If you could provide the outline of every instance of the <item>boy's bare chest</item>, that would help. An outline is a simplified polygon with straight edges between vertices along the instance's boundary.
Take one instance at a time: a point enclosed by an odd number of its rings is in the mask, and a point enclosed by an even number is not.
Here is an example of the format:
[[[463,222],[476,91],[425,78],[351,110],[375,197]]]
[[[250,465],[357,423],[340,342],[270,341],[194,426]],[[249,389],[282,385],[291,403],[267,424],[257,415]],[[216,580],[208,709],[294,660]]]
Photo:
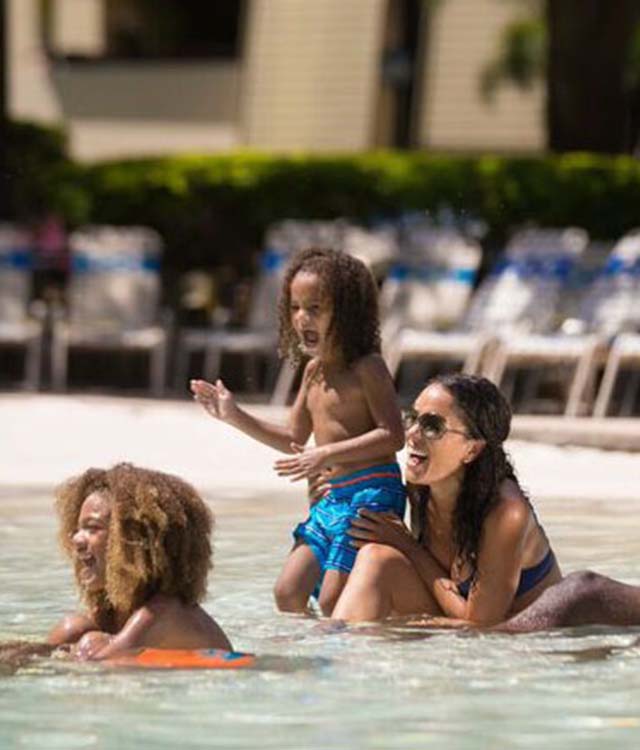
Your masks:
[[[352,373],[346,372],[329,377],[320,376],[310,384],[307,395],[307,405],[311,415],[322,415],[326,417],[334,417],[341,421],[350,417],[360,417],[369,412],[359,379]]]

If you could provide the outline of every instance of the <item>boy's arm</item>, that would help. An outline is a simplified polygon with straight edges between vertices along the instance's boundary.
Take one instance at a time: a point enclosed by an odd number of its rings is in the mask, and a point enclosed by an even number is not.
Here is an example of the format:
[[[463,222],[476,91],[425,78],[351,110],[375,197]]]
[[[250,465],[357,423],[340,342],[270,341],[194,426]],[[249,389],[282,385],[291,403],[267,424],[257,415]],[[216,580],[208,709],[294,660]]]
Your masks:
[[[282,459],[276,463],[277,472],[283,476],[290,476],[292,480],[300,479],[315,473],[335,463],[353,463],[394,453],[402,449],[404,442],[404,433],[394,385],[385,363],[381,356],[376,354],[365,357],[356,364],[355,369],[375,426],[367,432],[352,438],[324,445],[305,451],[290,459]]]
[[[299,403],[301,394],[299,393],[288,425],[282,425],[257,418],[239,407],[233,395],[226,387],[221,380],[217,380],[215,384],[200,380],[191,380],[191,389],[196,400],[214,417],[238,429],[253,438],[277,450],[287,453],[293,453],[292,442],[306,442],[310,433],[310,420],[307,413],[308,426],[305,426],[304,414],[306,410],[303,402]],[[297,415],[294,419],[293,414]]]

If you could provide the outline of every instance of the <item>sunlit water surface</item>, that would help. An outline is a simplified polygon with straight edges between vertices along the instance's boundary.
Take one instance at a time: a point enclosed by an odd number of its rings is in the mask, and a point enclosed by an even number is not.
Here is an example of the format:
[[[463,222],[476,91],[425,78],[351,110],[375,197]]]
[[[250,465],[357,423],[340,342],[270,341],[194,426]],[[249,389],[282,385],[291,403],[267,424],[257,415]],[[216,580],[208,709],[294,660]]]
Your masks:
[[[274,610],[270,591],[288,548],[290,530],[301,513],[301,501],[291,494],[277,500],[267,497],[208,497],[217,515],[215,568],[206,605],[229,634],[236,649],[264,655],[262,668],[254,671],[137,672],[108,670],[101,666],[41,660],[10,676],[0,677],[0,748],[65,748],[383,748],[634,748],[640,747],[640,649],[629,646],[640,630],[587,629],[522,636],[456,634],[386,626],[331,632],[312,618],[278,615]],[[0,489],[0,640],[42,636],[56,619],[76,606],[69,570],[57,549],[51,498],[35,491]],[[640,583],[640,515],[633,503],[545,500],[537,505],[564,571],[589,566],[632,583]]]

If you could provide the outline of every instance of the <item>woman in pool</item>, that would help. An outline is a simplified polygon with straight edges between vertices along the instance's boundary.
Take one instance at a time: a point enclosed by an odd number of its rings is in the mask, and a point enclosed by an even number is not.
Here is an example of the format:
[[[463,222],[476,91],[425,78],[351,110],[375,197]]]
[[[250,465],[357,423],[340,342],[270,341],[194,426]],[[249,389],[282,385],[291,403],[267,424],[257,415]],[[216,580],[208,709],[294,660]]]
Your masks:
[[[509,431],[511,414],[507,402],[490,380],[464,375],[446,375],[430,380],[405,418],[407,458],[406,475],[409,487],[412,533],[393,516],[364,512],[351,529],[354,542],[360,549],[352,573],[332,616],[347,621],[379,620],[394,615],[427,615],[421,622],[428,626],[493,626],[501,632],[522,632],[596,624],[622,626],[640,625],[640,587],[628,585],[590,571],[579,571],[562,578],[548,541],[503,449]]]
[[[124,463],[107,470],[91,469],[68,481],[58,490],[56,507],[61,524],[60,537],[63,548],[73,562],[76,581],[87,612],[66,616],[50,633],[48,642],[53,647],[74,643],[73,651],[79,658],[101,660],[130,649],[149,647],[178,649],[231,648],[230,642],[220,627],[198,604],[205,596],[208,571],[211,567],[210,537],[213,519],[204,502],[192,487],[177,477]]]
[[[448,625],[494,626],[523,610],[562,578],[556,559],[525,491],[521,488],[503,445],[509,433],[511,416],[509,405],[495,386],[487,379],[464,375],[444,375],[430,381],[405,416],[407,462],[406,467],[413,533],[400,521],[385,514],[363,512],[352,528],[355,546],[361,547],[356,564],[332,616],[349,621],[379,620],[392,615],[424,614],[445,619]]]

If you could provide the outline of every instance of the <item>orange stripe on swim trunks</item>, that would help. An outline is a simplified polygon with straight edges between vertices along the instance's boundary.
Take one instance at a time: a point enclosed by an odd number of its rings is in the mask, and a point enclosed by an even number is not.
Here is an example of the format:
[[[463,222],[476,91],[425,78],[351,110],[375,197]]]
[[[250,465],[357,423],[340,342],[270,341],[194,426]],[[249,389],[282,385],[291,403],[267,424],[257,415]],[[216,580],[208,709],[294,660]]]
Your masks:
[[[373,473],[365,475],[342,482],[331,483],[331,490],[337,489],[369,480],[379,478],[396,478],[400,479],[400,472],[380,472],[378,473]]]

